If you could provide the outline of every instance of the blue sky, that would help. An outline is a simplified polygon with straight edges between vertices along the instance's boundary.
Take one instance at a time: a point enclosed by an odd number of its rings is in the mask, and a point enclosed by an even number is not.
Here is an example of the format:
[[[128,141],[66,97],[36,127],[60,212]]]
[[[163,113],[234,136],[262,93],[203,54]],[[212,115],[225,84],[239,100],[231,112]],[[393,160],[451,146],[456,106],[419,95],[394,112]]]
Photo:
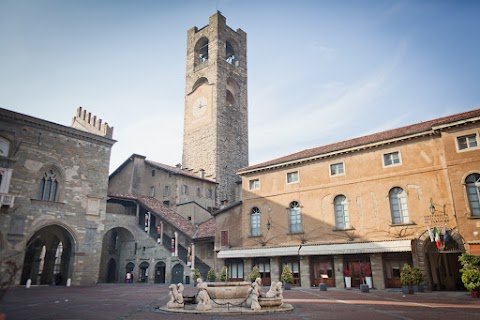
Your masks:
[[[305,149],[465,111],[480,108],[480,1],[403,1],[377,0],[373,1],[241,0],[180,0],[176,1],[128,0],[0,0],[0,107],[69,126],[78,106],[82,106],[114,127],[114,139],[119,140],[112,149],[111,172],[133,153],[145,155],[148,159],[172,165],[181,162],[185,79],[186,31],[193,26],[202,27],[208,24],[208,18],[219,9],[227,19],[227,24],[234,29],[240,28],[247,33],[250,165]]]

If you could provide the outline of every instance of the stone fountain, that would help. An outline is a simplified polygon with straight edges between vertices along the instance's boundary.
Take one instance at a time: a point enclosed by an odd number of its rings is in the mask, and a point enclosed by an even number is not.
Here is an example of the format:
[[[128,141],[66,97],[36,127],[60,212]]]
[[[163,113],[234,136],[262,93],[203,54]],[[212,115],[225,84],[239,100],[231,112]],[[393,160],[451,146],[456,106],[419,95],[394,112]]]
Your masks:
[[[285,312],[293,310],[293,306],[283,302],[283,296],[282,283],[279,281],[273,281],[267,294],[261,292],[262,286],[261,279],[257,278],[254,282],[215,282],[211,283],[205,282],[199,277],[197,280],[197,291],[195,295],[190,296],[182,294],[184,289],[182,283],[170,285],[170,300],[165,306],[158,308],[158,312],[202,313],[225,314],[237,314],[262,313]]]

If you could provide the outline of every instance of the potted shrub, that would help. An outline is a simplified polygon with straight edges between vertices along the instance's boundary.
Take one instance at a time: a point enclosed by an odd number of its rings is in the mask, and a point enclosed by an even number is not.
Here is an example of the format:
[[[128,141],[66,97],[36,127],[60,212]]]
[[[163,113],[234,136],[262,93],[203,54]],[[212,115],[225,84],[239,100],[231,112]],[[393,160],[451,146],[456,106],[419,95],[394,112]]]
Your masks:
[[[472,297],[477,298],[480,296],[479,291],[480,293],[480,256],[474,256],[466,254],[462,254],[458,259],[462,265],[462,269],[460,270],[462,274],[462,281],[466,289],[470,292]]]
[[[359,276],[360,280],[360,291],[363,292],[369,292],[369,287],[365,282],[365,277],[367,276],[367,272],[371,277],[371,270],[370,265],[368,262],[364,261],[359,261],[358,263],[354,264],[354,272]]]
[[[424,280],[424,276],[420,269],[417,267],[413,267],[412,270],[414,277],[414,282],[413,286],[414,292],[424,292],[424,288],[423,284]]]
[[[227,266],[223,266],[221,271],[220,276],[221,281],[226,282],[228,279],[228,271]]]
[[[293,277],[288,265],[285,265],[282,272],[281,277],[281,279],[284,285],[285,290],[289,290],[291,289],[291,285],[293,282]]]
[[[195,287],[197,283],[197,279],[201,277],[201,274],[199,269],[197,268],[196,267],[193,271],[192,277],[194,284]]]
[[[347,289],[351,288],[351,271],[349,269],[345,269],[344,272],[345,285]]]
[[[216,280],[216,274],[214,269],[212,268],[210,268],[207,274],[207,280],[211,282],[215,282]]]
[[[254,266],[252,269],[252,270],[249,275],[249,278],[250,282],[254,282],[256,279],[261,277],[259,270],[257,266]]]
[[[400,273],[400,281],[402,285],[402,293],[405,294],[412,294],[414,293],[413,286],[414,282],[415,284],[415,277],[412,268],[409,264],[405,263]]]

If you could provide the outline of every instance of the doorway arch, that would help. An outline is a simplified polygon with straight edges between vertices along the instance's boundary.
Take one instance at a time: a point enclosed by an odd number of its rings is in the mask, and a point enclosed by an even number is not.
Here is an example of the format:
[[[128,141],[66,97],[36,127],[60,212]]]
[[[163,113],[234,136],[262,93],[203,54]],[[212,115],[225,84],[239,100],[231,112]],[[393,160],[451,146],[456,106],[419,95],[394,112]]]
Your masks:
[[[172,283],[183,283],[184,279],[184,270],[183,266],[179,263],[177,263],[172,269]]]
[[[165,283],[165,280],[166,266],[164,262],[160,261],[155,266],[155,283]]]
[[[99,276],[99,282],[123,282],[126,274],[126,272],[122,274],[120,268],[125,262],[125,252],[134,251],[135,242],[133,234],[128,230],[122,227],[117,227],[109,230],[105,233],[102,239],[102,249]],[[115,263],[115,270],[113,270],[112,263],[113,265],[112,258]],[[126,271],[133,271],[133,266],[131,270]]]
[[[20,284],[25,285],[29,278],[32,284],[37,285],[46,284],[65,285],[67,281],[73,275],[74,242],[73,237],[67,229],[59,225],[54,224],[42,228],[36,231],[27,242],[26,246],[23,266],[21,280]]]
[[[139,266],[139,282],[146,283],[148,283],[148,275],[149,263],[144,261]]]
[[[461,266],[458,260],[458,256],[465,252],[464,243],[462,236],[453,230],[447,230],[450,238],[446,242],[444,234],[440,235],[442,245],[440,249],[437,248],[436,243],[431,241],[427,230],[417,239],[416,244],[417,260],[418,266],[424,275],[427,286],[431,290],[463,290],[464,288],[462,283],[460,270]]]

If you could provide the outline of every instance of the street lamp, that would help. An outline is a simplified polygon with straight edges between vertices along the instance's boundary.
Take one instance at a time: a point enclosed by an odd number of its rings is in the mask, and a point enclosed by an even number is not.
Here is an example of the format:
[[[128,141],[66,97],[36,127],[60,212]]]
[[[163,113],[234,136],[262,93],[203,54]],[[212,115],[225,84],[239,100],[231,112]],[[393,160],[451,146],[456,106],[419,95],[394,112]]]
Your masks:
[[[432,215],[434,214],[436,210],[434,204],[433,205],[433,200],[434,199],[430,198],[430,204],[429,209]]]
[[[271,220],[269,216],[266,226],[268,231],[269,229],[270,231],[271,225]]]

